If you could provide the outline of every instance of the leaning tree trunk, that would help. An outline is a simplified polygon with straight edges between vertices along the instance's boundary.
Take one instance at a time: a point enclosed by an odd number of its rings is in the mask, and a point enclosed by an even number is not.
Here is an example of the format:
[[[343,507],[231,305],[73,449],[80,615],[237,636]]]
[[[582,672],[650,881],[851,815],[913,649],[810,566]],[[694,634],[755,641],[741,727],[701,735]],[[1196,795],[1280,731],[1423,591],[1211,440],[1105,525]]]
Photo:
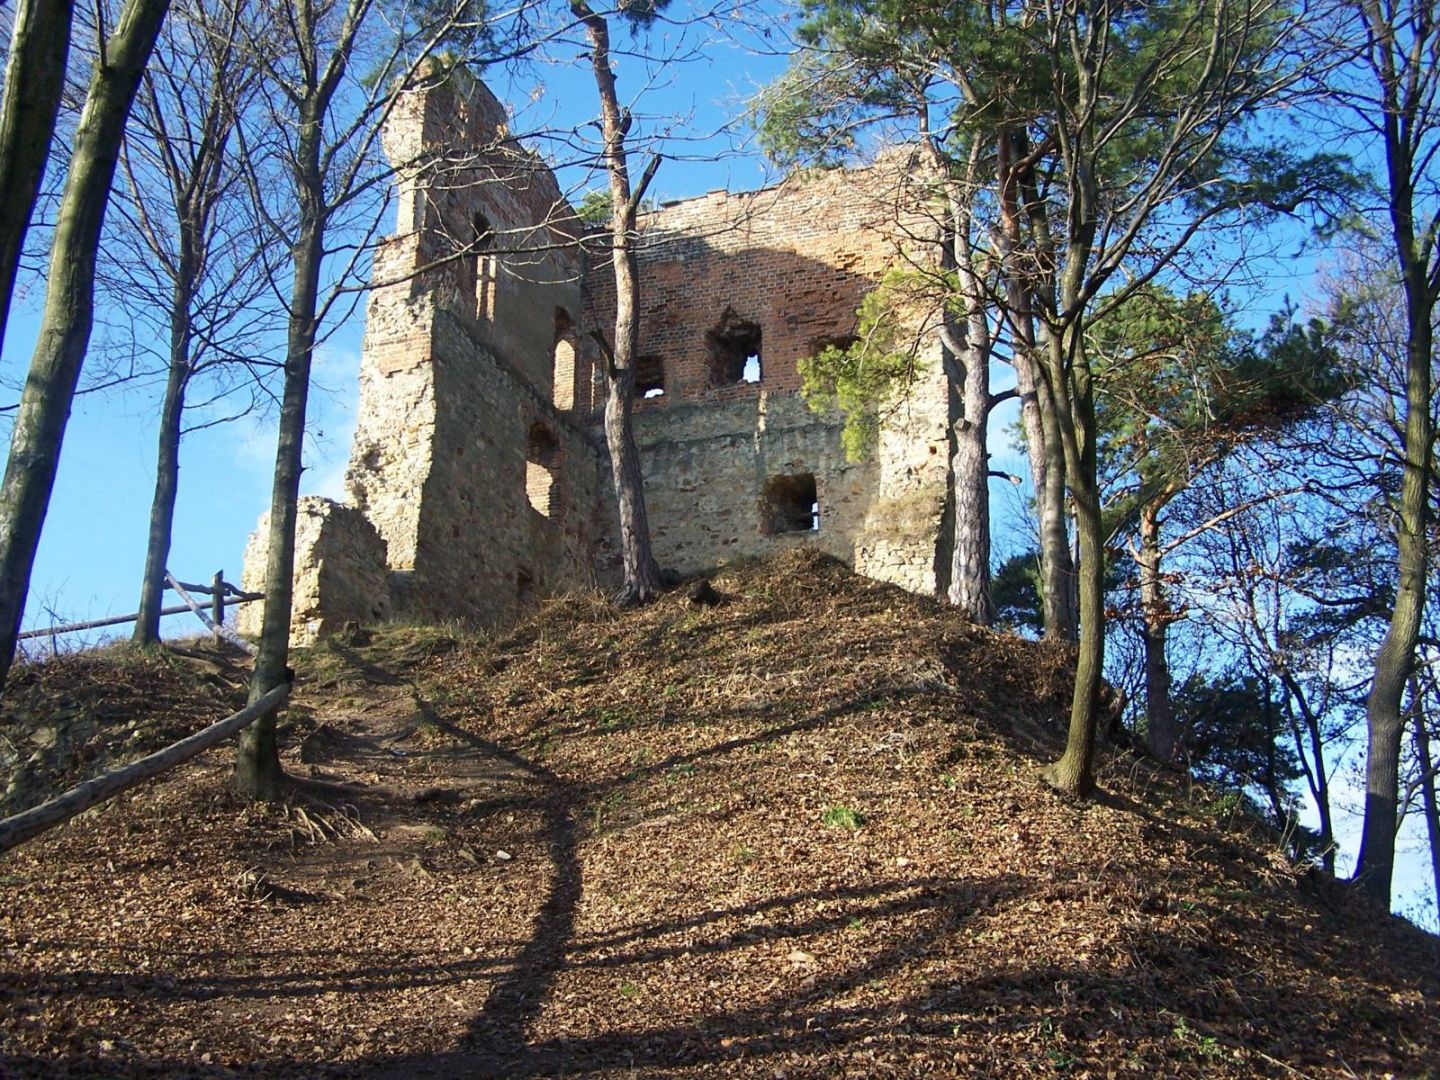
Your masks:
[[[639,302],[638,262],[634,249],[636,213],[658,159],[644,172],[635,192],[631,190],[625,141],[631,120],[619,105],[614,72],[611,68],[608,24],[603,16],[595,14],[583,0],[570,3],[572,12],[585,23],[591,43],[592,66],[600,99],[605,161],[609,177],[612,205],[612,257],[616,289],[616,309],[613,347],[605,358],[608,388],[604,424],[619,512],[624,583],[618,599],[625,606],[649,603],[661,594],[661,577],[652,552],[639,451],[633,432],[634,362],[639,342],[638,306]]]
[[[185,395],[189,377],[191,333],[190,313],[193,261],[182,247],[172,299],[169,369],[162,405],[157,457],[156,478],[150,515],[145,567],[133,641],[141,646],[159,641],[159,629],[179,479],[179,452]]]
[[[59,461],[65,428],[92,329],[96,254],[123,133],[133,99],[168,7],[168,0],[129,0],[93,71],[77,132],[53,241],[45,308],[31,365],[14,423],[10,455],[0,493],[0,686],[11,665],[33,564]]]
[[[1427,564],[1426,532],[1429,490],[1434,472],[1431,398],[1432,331],[1433,303],[1429,303],[1423,266],[1412,259],[1407,263],[1406,281],[1408,327],[1403,479],[1398,518],[1398,581],[1390,624],[1375,661],[1375,672],[1366,704],[1369,738],[1366,767],[1366,795],[1363,833],[1354,877],[1362,888],[1389,907],[1398,821],[1399,757],[1403,722],[1401,708],[1404,689],[1411,672],[1425,603]]]
[[[0,342],[4,341],[9,309],[26,234],[46,167],[64,85],[73,10],[73,0],[20,0],[13,19],[3,101],[0,105],[0,201]]]
[[[1162,501],[1155,499],[1145,504],[1140,510],[1138,562],[1142,608],[1142,631],[1144,647],[1146,706],[1146,744],[1151,754],[1160,761],[1174,763],[1181,744],[1181,730],[1175,716],[1171,695],[1172,680],[1166,653],[1166,642],[1168,627],[1173,618],[1161,575],[1159,517]]]

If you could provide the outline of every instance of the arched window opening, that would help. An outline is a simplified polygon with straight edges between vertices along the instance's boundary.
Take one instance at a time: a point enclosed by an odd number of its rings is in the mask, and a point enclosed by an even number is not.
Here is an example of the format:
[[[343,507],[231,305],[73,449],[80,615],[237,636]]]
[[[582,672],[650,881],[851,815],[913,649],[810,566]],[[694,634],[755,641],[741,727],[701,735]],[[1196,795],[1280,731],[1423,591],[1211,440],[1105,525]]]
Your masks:
[[[559,467],[560,461],[560,447],[553,433],[543,423],[537,422],[531,426],[527,440],[526,491],[530,504],[538,513],[553,519],[558,519],[560,510]]]
[[[573,319],[565,308],[556,306],[554,320],[555,324],[553,352],[553,367],[554,403],[557,409],[572,410],[576,407],[577,389],[578,334]]]

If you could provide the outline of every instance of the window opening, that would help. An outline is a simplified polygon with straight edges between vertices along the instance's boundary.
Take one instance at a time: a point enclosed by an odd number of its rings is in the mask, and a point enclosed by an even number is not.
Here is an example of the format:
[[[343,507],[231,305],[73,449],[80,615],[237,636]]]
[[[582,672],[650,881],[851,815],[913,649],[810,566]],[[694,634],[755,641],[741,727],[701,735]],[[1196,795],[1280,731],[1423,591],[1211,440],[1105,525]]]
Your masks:
[[[517,603],[522,612],[532,608],[535,602],[535,585],[533,576],[527,569],[521,568],[516,571],[516,593]]]
[[[576,405],[577,389],[576,368],[578,353],[578,335],[573,319],[565,308],[556,306],[554,317],[553,372],[554,403],[557,409],[572,410]]]
[[[661,357],[653,355],[637,357],[635,364],[635,380],[634,393],[637,398],[647,399],[664,396],[664,366]]]
[[[559,514],[559,496],[558,471],[560,448],[553,434],[544,424],[537,422],[531,426],[527,442],[526,491],[531,506],[539,513],[550,518],[557,518]]]
[[[709,379],[711,387],[746,383],[758,383],[762,380],[761,327],[737,315],[733,308],[727,307],[716,327],[707,332],[706,339],[709,358]]]
[[[475,297],[477,319],[489,319],[494,316],[497,279],[494,256],[491,252],[495,236],[493,228],[483,213],[475,212],[472,221],[472,246],[475,253],[474,259]]]
[[[814,474],[771,477],[764,488],[762,531],[768,534],[795,532],[819,532],[821,514]]]

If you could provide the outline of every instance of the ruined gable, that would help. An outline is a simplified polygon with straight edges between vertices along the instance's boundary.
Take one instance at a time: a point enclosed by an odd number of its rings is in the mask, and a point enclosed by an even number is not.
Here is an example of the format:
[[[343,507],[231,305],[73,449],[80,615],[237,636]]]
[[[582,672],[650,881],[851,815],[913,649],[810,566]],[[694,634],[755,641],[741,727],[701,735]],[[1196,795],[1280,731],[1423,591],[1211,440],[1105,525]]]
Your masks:
[[[925,374],[905,404],[888,410],[876,454],[864,463],[845,459],[838,417],[816,415],[801,398],[800,360],[854,334],[858,305],[892,265],[928,257],[935,227],[906,195],[911,169],[898,153],[867,170],[800,175],[772,188],[742,195],[719,192],[662,207],[640,221],[640,354],[644,384],[663,386],[663,394],[636,401],[636,423],[656,558],[679,572],[700,571],[737,557],[763,555],[798,544],[816,545],[862,571],[918,591],[932,591],[944,495],[948,404],[936,344]],[[777,528],[776,490],[812,490],[816,528]],[[605,327],[613,321],[613,284],[604,266],[587,275],[585,320]],[[600,521],[609,523],[617,515],[607,485],[601,485],[608,501]]]

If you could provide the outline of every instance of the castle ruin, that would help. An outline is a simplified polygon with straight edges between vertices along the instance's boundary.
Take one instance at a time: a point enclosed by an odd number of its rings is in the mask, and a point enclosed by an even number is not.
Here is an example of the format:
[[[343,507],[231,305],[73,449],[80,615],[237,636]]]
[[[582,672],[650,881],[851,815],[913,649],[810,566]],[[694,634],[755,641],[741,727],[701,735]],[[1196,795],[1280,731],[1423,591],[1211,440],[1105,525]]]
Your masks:
[[[568,588],[619,585],[618,516],[600,419],[605,387],[593,330],[613,335],[613,278],[606,244],[576,242],[585,231],[544,162],[509,136],[506,111],[481,83],[456,79],[403,96],[385,133],[385,151],[399,167],[397,228],[375,255],[361,363],[359,409],[343,504],[312,496],[302,499],[297,538],[293,641],[308,642],[346,622],[459,620],[489,626],[510,624],[539,598]],[[920,380],[904,401],[885,411],[876,451],[864,462],[846,460],[839,416],[818,415],[801,398],[798,361],[854,334],[859,303],[900,260],[926,258],[935,225],[915,210],[906,162],[899,157],[867,169],[794,177],[775,187],[742,195],[717,192],[647,211],[640,222],[640,327],[635,414],[655,556],[662,567],[685,575],[796,545],[813,545],[871,576],[923,593],[936,589],[946,501],[949,403],[936,344],[923,344]],[[246,552],[244,588],[264,589],[264,520]],[[242,629],[258,630],[259,605],[242,616]]]

